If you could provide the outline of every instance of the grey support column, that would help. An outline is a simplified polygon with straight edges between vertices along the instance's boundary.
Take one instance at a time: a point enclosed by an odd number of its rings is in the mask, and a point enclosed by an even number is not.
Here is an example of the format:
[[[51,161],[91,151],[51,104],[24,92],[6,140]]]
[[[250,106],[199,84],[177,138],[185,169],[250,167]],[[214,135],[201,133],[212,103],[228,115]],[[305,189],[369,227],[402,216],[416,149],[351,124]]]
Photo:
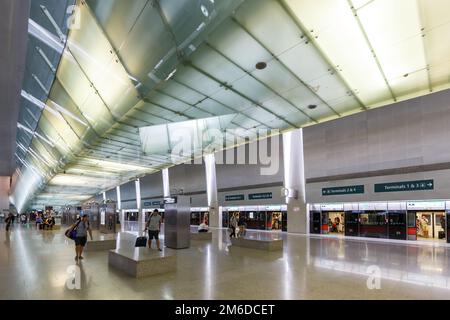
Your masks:
[[[212,154],[208,154],[204,156],[205,168],[206,176],[207,198],[209,210],[209,226],[214,227],[221,227],[222,220],[220,216],[218,200],[217,188],[216,173],[216,169],[215,156],[212,152]]]
[[[141,202],[140,182],[140,180],[139,178],[135,180],[136,200],[137,207],[138,211],[138,217],[139,231],[143,231],[145,227],[145,217],[142,211]]]
[[[283,134],[284,177],[284,183],[287,208],[287,232],[307,234],[307,221],[305,191],[304,159],[303,152],[303,134],[302,129],[298,129]]]

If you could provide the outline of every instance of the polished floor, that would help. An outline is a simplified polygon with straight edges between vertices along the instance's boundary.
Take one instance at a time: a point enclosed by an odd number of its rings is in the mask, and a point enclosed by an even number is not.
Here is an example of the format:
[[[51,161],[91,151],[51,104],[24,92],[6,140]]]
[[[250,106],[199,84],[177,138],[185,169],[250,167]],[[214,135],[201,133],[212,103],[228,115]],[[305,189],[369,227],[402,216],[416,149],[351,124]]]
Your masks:
[[[189,249],[173,250],[177,256],[177,272],[140,279],[135,279],[108,266],[108,251],[86,252],[81,266],[81,290],[69,289],[66,285],[68,267],[75,264],[73,243],[65,239],[62,231],[40,231],[30,226],[15,226],[10,233],[5,232],[4,225],[0,224],[0,299],[334,299],[450,299],[450,247],[399,243],[395,244],[382,242],[324,237],[311,237],[292,234],[248,231],[247,236],[260,239],[279,238],[284,239],[284,250],[279,252],[269,252],[237,247],[232,247],[226,230],[213,230],[213,241],[193,241]],[[368,276],[373,268],[380,271],[380,289],[369,289],[368,283],[378,283]],[[138,231],[121,232],[121,238],[133,238]]]

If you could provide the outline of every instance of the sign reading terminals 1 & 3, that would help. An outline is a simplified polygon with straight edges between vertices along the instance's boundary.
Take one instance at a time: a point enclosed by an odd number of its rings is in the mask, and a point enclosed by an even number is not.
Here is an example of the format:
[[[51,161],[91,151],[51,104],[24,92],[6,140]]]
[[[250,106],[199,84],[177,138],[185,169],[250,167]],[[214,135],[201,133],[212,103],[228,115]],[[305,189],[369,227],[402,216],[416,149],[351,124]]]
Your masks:
[[[374,185],[374,193],[389,192],[398,192],[407,191],[430,190],[434,190],[434,180],[417,180],[415,181],[394,182],[388,183],[380,183]]]

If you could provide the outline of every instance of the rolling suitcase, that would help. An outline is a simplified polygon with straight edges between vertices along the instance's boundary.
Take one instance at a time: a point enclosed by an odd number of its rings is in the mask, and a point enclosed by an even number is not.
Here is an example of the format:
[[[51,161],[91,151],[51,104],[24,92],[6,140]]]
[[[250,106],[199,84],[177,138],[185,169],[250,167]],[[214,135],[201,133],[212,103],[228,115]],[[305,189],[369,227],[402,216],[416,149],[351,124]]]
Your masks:
[[[147,245],[147,238],[144,232],[144,235],[139,237],[138,236],[135,243],[135,247],[146,247]]]
[[[440,239],[444,239],[445,237],[445,232],[443,231],[439,231],[438,234],[438,238]]]

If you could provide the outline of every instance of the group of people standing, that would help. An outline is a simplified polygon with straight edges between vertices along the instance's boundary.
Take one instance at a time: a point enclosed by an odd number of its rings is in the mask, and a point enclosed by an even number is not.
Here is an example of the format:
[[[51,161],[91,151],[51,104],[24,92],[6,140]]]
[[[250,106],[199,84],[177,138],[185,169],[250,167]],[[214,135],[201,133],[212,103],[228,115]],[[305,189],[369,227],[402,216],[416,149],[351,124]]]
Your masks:
[[[239,216],[239,213],[235,212],[237,213],[232,213],[230,217],[230,227],[231,229],[230,238],[234,237],[243,236],[245,235],[247,225],[246,224],[243,218]]]

